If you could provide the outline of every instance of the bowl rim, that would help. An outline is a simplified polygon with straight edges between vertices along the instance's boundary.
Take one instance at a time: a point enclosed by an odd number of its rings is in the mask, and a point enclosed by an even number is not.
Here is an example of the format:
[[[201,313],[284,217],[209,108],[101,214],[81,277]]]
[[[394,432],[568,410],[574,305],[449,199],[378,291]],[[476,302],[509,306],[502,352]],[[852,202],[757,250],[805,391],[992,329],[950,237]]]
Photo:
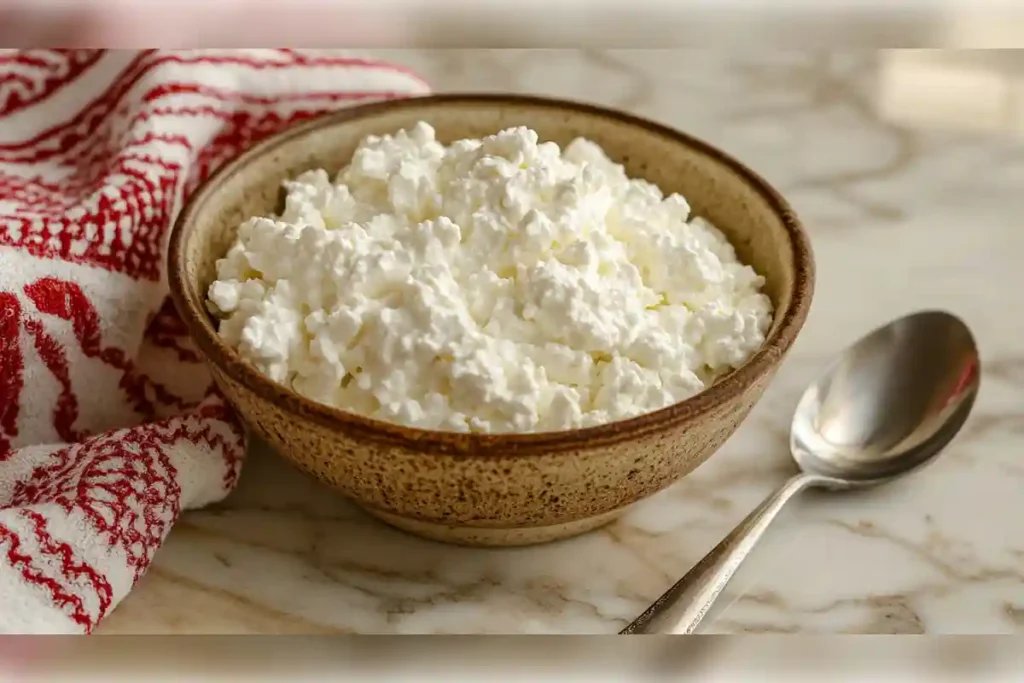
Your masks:
[[[275,133],[239,153],[199,184],[186,200],[171,229],[168,252],[168,278],[172,300],[200,351],[218,370],[263,399],[277,404],[286,412],[331,429],[342,429],[353,438],[415,451],[460,455],[506,457],[576,451],[619,442],[657,431],[671,424],[690,422],[722,407],[773,370],[791,347],[808,314],[814,289],[815,265],[809,238],[791,205],[766,180],[737,159],[706,142],[665,125],[616,109],[559,98],[499,93],[445,93],[376,101],[323,114]],[[794,265],[793,297],[780,323],[748,361],[696,395],[666,407],[623,420],[570,430],[522,433],[466,433],[408,427],[317,403],[262,375],[220,339],[204,306],[195,306],[186,275],[184,249],[195,219],[218,186],[242,170],[248,163],[314,131],[357,120],[368,119],[382,112],[441,105],[459,106],[506,105],[553,109],[611,119],[631,127],[639,128],[688,147],[723,164],[764,199],[785,226]],[[202,293],[193,294],[200,303],[206,300]]]

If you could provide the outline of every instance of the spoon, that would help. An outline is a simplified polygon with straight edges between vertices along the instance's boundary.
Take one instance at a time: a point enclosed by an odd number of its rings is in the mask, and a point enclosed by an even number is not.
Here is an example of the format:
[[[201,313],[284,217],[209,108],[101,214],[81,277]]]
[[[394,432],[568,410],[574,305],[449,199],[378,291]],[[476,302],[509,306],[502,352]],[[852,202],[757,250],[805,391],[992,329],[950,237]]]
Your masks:
[[[797,406],[791,425],[790,451],[800,471],[771,495],[691,570],[620,633],[625,634],[669,633],[691,634],[785,503],[804,489],[816,487],[832,490],[861,488],[891,481],[928,463],[952,440],[969,415],[980,385],[979,358],[974,338],[965,323],[949,312],[923,311],[900,318],[867,334],[830,363],[821,376],[806,389]]]

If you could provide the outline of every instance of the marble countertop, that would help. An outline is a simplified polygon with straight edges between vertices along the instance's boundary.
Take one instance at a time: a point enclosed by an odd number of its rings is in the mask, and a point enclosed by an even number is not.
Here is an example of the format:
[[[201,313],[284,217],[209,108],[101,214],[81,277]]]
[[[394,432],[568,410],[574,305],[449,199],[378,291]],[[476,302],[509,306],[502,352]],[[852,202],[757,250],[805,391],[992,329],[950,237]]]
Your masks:
[[[739,57],[687,51],[561,52],[393,51],[387,55],[418,69],[439,90],[503,90],[557,95],[621,108],[695,133],[741,158],[782,189],[809,225],[820,273],[813,310],[792,353],[758,407],[719,453],[685,480],[640,505],[612,526],[558,544],[511,550],[466,549],[423,541],[385,527],[258,446],[253,449],[236,492],[221,505],[184,515],[136,589],[99,628],[97,633],[615,633],[691,566],[791,472],[786,433],[799,391],[832,355],[868,329],[917,308],[942,307],[962,315],[975,330],[983,357],[982,393],[967,427],[933,467],[889,487],[859,494],[804,496],[782,515],[702,627],[704,632],[1005,633],[1024,626],[1024,347],[1017,282],[1024,245],[1024,57],[931,53],[780,54]]]

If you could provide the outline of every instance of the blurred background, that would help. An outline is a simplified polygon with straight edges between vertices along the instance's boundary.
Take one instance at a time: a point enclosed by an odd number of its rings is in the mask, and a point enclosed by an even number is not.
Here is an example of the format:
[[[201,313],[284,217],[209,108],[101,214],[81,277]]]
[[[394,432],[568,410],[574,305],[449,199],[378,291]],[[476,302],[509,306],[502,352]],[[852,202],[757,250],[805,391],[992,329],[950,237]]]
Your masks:
[[[558,0],[449,0],[421,3],[404,0],[292,0],[286,3],[241,0],[0,0],[0,44],[9,47],[43,46],[170,47],[236,47],[273,44],[300,47],[583,47],[750,47],[771,45],[784,48],[905,47],[981,48],[1014,47],[1024,42],[1024,5],[1013,0],[902,0],[898,2],[846,0],[766,2],[762,0]]]

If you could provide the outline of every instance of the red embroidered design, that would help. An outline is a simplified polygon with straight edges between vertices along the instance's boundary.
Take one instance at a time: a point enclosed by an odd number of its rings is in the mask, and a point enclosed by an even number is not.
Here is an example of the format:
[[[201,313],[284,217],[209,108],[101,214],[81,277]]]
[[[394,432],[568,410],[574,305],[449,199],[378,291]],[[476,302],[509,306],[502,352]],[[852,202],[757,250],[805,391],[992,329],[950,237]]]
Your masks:
[[[20,303],[12,293],[0,292],[0,463],[10,454],[12,438],[18,435],[18,422],[20,396],[22,388],[24,364],[20,348],[21,310]]]
[[[166,298],[162,306],[147,328],[147,340],[155,346],[173,351],[180,362],[197,364],[203,362],[196,351],[189,347],[190,343],[187,328],[175,309],[170,298]]]
[[[232,431],[230,440],[214,431],[212,423],[226,415],[217,403],[209,403],[189,417],[179,418],[106,434],[58,450],[49,456],[47,463],[34,469],[30,477],[15,486],[11,505],[28,511],[43,502],[57,505],[69,515],[83,513],[103,545],[122,552],[136,582],[141,577],[180,510],[181,490],[177,480],[177,471],[170,458],[171,449],[203,447],[223,457],[228,465],[224,483],[233,487],[243,455],[238,431]],[[106,613],[111,603],[110,584],[84,561],[72,559],[70,547],[49,540],[42,550],[47,554],[59,553],[66,577],[87,574],[100,606],[99,613],[91,617],[85,616],[78,601],[72,617],[90,630]],[[32,512],[40,540],[45,529],[40,523],[41,517]]]
[[[189,406],[164,387],[139,373],[134,364],[121,349],[101,346],[99,316],[78,285],[53,278],[44,278],[26,287],[25,292],[40,311],[73,323],[74,335],[82,350],[88,357],[95,358],[122,373],[120,386],[125,392],[137,412],[148,417],[154,414],[154,401],[184,409]]]
[[[17,115],[20,126],[0,131],[0,278],[0,577],[25,586],[0,595],[0,620],[25,608],[45,611],[14,623],[62,623],[90,632],[145,571],[182,508],[228,493],[237,482],[245,450],[243,428],[212,386],[180,320],[161,288],[167,232],[185,194],[220,164],[254,142],[293,123],[358,100],[400,96],[421,86],[416,78],[386,63],[290,50],[114,53],[92,50],[35,50],[0,53],[0,120]],[[175,364],[170,373],[184,397],[143,371],[154,358],[137,359],[142,342],[167,351],[159,361]],[[40,110],[39,127],[11,140],[11,130],[23,130],[35,107],[49,106],[58,94],[61,102],[79,102],[73,111]],[[177,384],[195,373],[195,386]]]
[[[42,325],[38,320],[30,319],[25,321],[25,326],[32,338],[37,352],[45,365],[60,384],[60,394],[53,411],[53,425],[60,438],[65,441],[77,441],[87,434],[75,432],[75,425],[78,415],[78,403],[71,384],[69,367],[58,342],[44,330]]]
[[[81,597],[68,590],[57,580],[44,574],[36,565],[33,557],[20,551],[22,542],[18,534],[0,522],[0,547],[7,545],[6,559],[10,566],[18,570],[25,583],[35,588],[45,590],[53,604],[66,613],[76,623],[88,630],[92,622],[86,613]]]
[[[66,581],[73,584],[85,579],[95,594],[98,602],[98,613],[91,617],[86,611],[82,600],[69,596],[67,602],[74,607],[70,616],[78,623],[86,627],[87,631],[91,631],[100,618],[105,615],[112,602],[112,590],[110,585],[96,569],[76,557],[70,545],[56,540],[49,532],[46,519],[40,514],[30,509],[23,509],[21,515],[31,522],[34,536],[41,553],[59,561],[61,573]]]
[[[77,50],[59,49],[55,50],[28,50],[0,56],[0,117],[12,114],[31,105],[37,105],[58,92],[66,85],[73,82],[102,56],[102,50]]]

